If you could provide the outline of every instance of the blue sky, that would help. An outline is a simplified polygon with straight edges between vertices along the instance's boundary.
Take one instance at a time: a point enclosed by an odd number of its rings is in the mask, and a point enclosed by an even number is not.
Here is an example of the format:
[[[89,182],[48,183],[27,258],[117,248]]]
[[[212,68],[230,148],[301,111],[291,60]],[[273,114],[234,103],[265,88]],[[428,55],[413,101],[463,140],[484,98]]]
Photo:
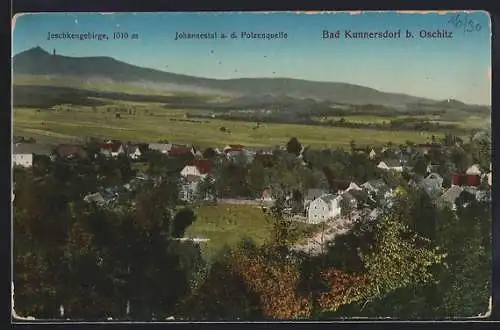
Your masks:
[[[470,12],[467,17],[482,28],[478,31],[466,33],[448,22],[456,13],[440,14],[388,13],[366,12],[361,14],[337,13],[308,14],[300,13],[125,13],[108,14],[88,13],[57,13],[25,14],[16,18],[13,34],[13,54],[38,46],[50,51],[55,48],[58,54],[70,56],[109,56],[132,64],[176,73],[223,79],[247,77],[286,77],[320,81],[344,82],[372,87],[382,91],[408,94],[438,99],[454,98],[468,103],[491,104],[491,33],[489,16],[484,12]],[[287,32],[288,40],[173,40],[177,32],[234,32]],[[401,29],[402,39],[349,40],[343,39],[337,40],[321,39],[324,28],[330,30],[377,31]],[[75,40],[47,40],[47,32],[100,33],[126,32],[139,34],[140,40],[79,41]],[[453,32],[453,39],[404,39],[406,28],[418,35],[420,30],[445,29]]]

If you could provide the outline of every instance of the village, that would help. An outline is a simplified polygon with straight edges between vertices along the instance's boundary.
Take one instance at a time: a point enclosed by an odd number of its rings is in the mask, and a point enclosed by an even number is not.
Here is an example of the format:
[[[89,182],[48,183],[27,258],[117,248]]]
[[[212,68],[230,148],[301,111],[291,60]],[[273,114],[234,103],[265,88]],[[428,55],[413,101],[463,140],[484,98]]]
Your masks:
[[[465,143],[455,141],[446,146],[442,143],[434,141],[424,144],[400,146],[365,147],[351,146],[351,154],[362,158],[373,166],[374,173],[367,181],[351,180],[340,177],[320,179],[313,183],[298,185],[303,189],[282,185],[277,178],[262,178],[257,192],[245,194],[224,186],[231,185],[228,176],[238,176],[237,170],[225,175],[221,168],[228,165],[252,166],[257,161],[263,164],[271,163],[281,156],[285,158],[293,155],[292,160],[304,168],[311,167],[306,158],[311,151],[297,143],[297,139],[292,138],[287,145],[264,149],[250,148],[240,145],[229,145],[219,148],[208,148],[202,152],[193,146],[180,145],[164,142],[144,144],[135,144],[112,140],[89,143],[85,145],[67,144],[53,145],[17,138],[13,148],[13,167],[29,168],[40,166],[40,159],[71,161],[76,159],[94,163],[99,159],[123,159],[134,167],[139,168],[129,180],[118,185],[101,185],[98,191],[85,192],[84,201],[110,207],[124,200],[123,196],[130,196],[141,183],[146,181],[157,182],[164,174],[177,179],[179,190],[179,202],[185,204],[195,203],[248,204],[265,208],[276,203],[277,190],[284,191],[286,211],[293,219],[310,224],[330,223],[332,235],[347,230],[354,211],[369,214],[372,218],[383,208],[390,207],[392,198],[399,193],[404,193],[405,187],[412,186],[423,189],[439,205],[447,205],[456,210],[456,201],[465,194],[471,196],[477,200],[491,202],[490,188],[492,183],[491,163],[486,167],[477,163],[461,164],[461,171],[454,165],[454,171],[443,173],[443,166],[432,161],[438,156],[460,147]],[[157,162],[157,167],[165,167],[168,171],[151,172],[145,169],[145,165]],[[310,241],[298,248],[317,252]],[[482,140],[479,134],[468,143]],[[415,174],[414,167],[422,167]],[[321,236],[323,241],[327,241],[328,237]],[[312,237],[311,241],[317,241],[317,237]],[[236,186],[240,185],[235,177]]]

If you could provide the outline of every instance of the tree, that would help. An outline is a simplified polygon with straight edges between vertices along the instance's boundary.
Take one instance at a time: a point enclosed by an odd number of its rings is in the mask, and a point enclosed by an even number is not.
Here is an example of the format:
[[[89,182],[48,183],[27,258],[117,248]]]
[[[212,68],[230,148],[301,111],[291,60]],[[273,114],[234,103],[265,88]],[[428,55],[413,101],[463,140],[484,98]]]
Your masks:
[[[287,143],[286,148],[288,153],[295,154],[293,155],[299,156],[302,150],[302,146],[296,137],[292,137]]]
[[[421,154],[418,154],[413,161],[412,167],[414,172],[417,174],[424,176],[427,174],[427,167],[429,163],[429,162],[425,156]]]
[[[215,183],[215,179],[211,176],[207,176],[200,181],[197,186],[196,193],[196,199],[200,201],[211,200],[211,201],[215,201],[217,197],[217,193]]]
[[[176,213],[175,217],[173,218],[172,225],[170,233],[171,236],[177,238],[182,238],[184,235],[187,228],[192,225],[192,223],[196,220],[196,216],[192,210],[188,208],[184,208]]]
[[[216,151],[212,148],[206,148],[202,153],[204,158],[207,159],[213,159],[217,157],[217,155]]]
[[[265,169],[261,162],[254,161],[251,165],[248,171],[248,178],[247,180],[250,192],[253,197],[256,198],[260,197],[266,185],[265,174]]]

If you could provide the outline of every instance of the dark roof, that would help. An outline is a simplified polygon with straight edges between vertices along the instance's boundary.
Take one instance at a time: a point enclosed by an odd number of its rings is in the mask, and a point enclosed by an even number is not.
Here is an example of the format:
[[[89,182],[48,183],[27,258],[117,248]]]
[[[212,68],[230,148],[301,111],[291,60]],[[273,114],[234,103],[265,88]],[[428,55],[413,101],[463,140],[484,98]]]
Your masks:
[[[339,190],[344,190],[348,189],[351,183],[351,181],[341,180],[333,180],[332,184],[333,183]]]
[[[18,143],[13,145],[12,153],[15,154],[26,154],[43,155],[50,156],[51,153],[55,150],[55,146],[50,144],[32,143]]]
[[[86,152],[81,146],[77,145],[63,144],[61,144],[56,147],[56,153],[60,156],[72,156],[77,155],[83,158],[87,156]]]
[[[314,188],[312,189],[308,189],[305,198],[307,200],[313,200],[319,197],[328,193],[328,191],[324,189],[318,189]]]
[[[375,190],[380,191],[385,191],[389,190],[388,186],[383,181],[379,179],[380,180],[371,180],[366,182],[361,186],[365,188],[369,187],[373,187]]]
[[[140,152],[143,152],[140,147],[139,145],[135,144],[128,144],[130,145],[125,145],[125,149],[128,153],[135,152],[136,149],[138,148]]]

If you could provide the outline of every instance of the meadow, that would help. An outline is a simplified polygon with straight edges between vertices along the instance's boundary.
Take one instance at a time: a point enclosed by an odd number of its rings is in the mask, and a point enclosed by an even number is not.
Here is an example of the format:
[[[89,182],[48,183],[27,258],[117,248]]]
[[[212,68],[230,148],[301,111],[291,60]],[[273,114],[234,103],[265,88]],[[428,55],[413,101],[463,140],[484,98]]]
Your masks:
[[[253,242],[259,245],[264,243],[270,238],[272,226],[271,222],[267,219],[260,206],[250,205],[203,205],[195,208],[196,219],[192,225],[188,228],[185,237],[206,238],[210,240],[202,243],[202,250],[205,260],[213,260],[224,248],[233,246],[246,238],[251,238]],[[305,237],[316,231],[319,227],[312,225],[297,223],[298,228],[296,240]]]
[[[373,145],[384,144],[390,141],[395,144],[404,143],[409,140],[415,142],[424,142],[429,140],[432,135],[440,136],[440,134],[430,132],[404,131],[384,131],[292,124],[264,123],[257,128],[256,123],[239,121],[226,121],[218,119],[204,119],[188,121],[185,117],[187,110],[179,109],[169,109],[159,103],[144,103],[107,100],[107,104],[103,106],[72,106],[60,105],[53,109],[15,108],[13,114],[13,135],[29,137],[48,142],[77,142],[89,137],[106,138],[138,142],[154,142],[160,140],[167,140],[175,143],[192,144],[201,147],[215,147],[230,144],[241,144],[251,147],[267,147],[285,144],[292,137],[296,137],[304,144],[315,148],[338,147],[347,147],[353,139],[360,145],[368,144]],[[120,118],[116,118],[116,112],[120,112]]]
[[[315,121],[322,122],[331,120],[336,121],[342,118],[347,122],[365,124],[375,123],[376,124],[389,124],[391,120],[395,120],[416,119],[428,121],[432,123],[447,124],[451,124],[456,125],[461,128],[471,129],[476,128],[485,128],[485,121],[489,121],[486,118],[474,115],[466,116],[462,116],[455,118],[449,115],[401,115],[389,117],[385,116],[369,115],[352,115],[350,116],[340,116],[314,117]]]

